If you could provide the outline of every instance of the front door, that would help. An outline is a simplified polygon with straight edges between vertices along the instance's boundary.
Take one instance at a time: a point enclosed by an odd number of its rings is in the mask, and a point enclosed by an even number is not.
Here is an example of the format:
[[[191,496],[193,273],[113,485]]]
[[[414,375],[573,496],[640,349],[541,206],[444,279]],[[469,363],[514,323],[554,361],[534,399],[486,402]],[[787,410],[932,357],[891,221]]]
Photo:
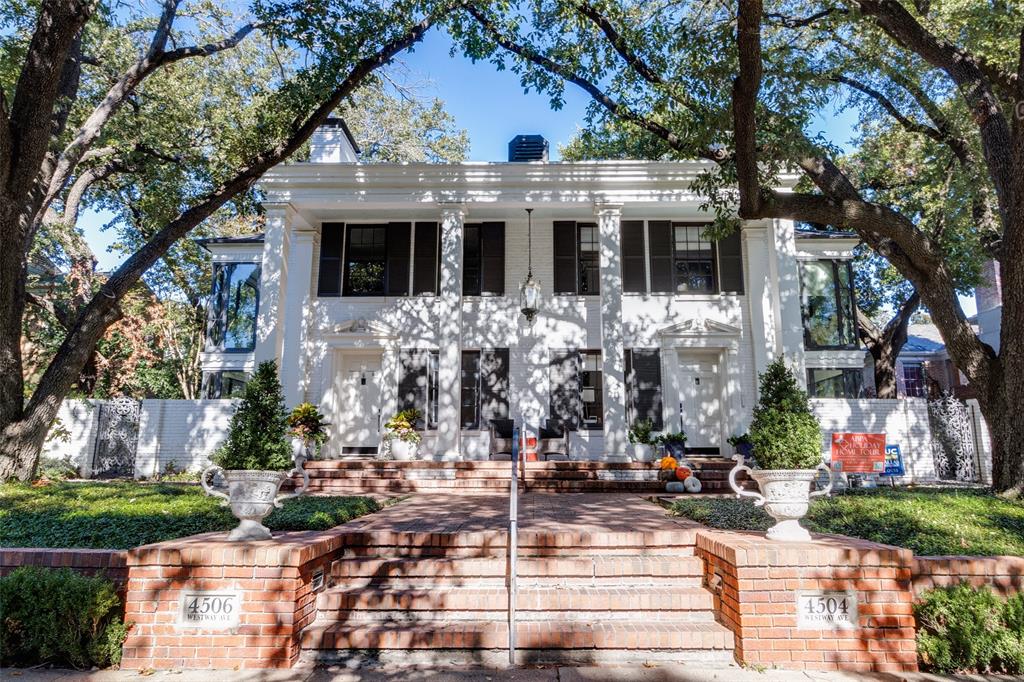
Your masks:
[[[346,354],[342,356],[341,371],[338,377],[339,385],[338,390],[337,429],[343,454],[376,449],[380,439],[381,367],[381,356],[368,354]]]
[[[711,359],[701,359],[680,357],[680,415],[683,428],[688,437],[687,447],[718,450],[721,445],[721,396],[718,372],[718,363]]]

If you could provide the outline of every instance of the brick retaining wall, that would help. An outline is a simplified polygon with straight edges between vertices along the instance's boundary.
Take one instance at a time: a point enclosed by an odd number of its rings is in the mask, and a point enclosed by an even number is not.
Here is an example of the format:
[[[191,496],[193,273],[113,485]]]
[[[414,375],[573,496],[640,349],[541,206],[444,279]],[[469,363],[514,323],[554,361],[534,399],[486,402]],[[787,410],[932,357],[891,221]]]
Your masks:
[[[988,585],[998,594],[1005,597],[1024,591],[1024,557],[1009,556],[932,556],[930,557],[915,557],[913,563],[913,590],[916,597],[929,588],[951,586],[965,581],[976,587]]]
[[[77,572],[89,575],[103,573],[123,590],[128,578],[127,557],[128,552],[123,550],[91,549],[9,548],[0,548],[0,576],[7,575],[20,566],[38,566],[56,568],[67,567]]]
[[[705,560],[706,583],[716,591],[716,610],[721,622],[735,632],[736,658],[743,664],[770,665],[791,669],[899,672],[917,671],[917,657],[912,602],[911,576],[913,557],[911,551],[840,536],[817,536],[813,542],[780,544],[766,541],[762,534],[707,530],[697,533],[697,555]],[[802,629],[798,626],[797,599],[798,591],[820,591],[850,592],[856,595],[858,620],[856,629]]]

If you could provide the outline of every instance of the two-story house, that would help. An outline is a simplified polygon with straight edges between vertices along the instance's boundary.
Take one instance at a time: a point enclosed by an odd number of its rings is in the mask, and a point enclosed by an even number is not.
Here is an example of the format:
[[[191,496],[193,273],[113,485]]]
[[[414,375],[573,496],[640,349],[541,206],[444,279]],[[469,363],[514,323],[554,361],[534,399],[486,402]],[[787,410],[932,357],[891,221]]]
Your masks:
[[[745,431],[757,396],[757,376],[773,358],[784,356],[806,380],[814,397],[857,397],[865,358],[857,343],[850,259],[856,238],[800,231],[789,221],[756,221],[717,243],[703,236],[708,216],[691,184],[708,167],[702,162],[615,161],[551,164],[541,143],[533,161],[446,164],[360,164],[343,126],[335,120],[316,133],[310,162],[281,165],[262,178],[267,231],[260,237],[207,240],[215,270],[208,348],[202,357],[207,397],[235,396],[258,361],[277,359],[288,406],[307,400],[320,404],[332,427],[327,456],[377,453],[385,420],[401,408],[416,407],[424,411],[422,456],[438,459],[487,459],[490,419],[512,417],[533,433],[551,417],[569,426],[571,459],[623,460],[632,457],[627,435],[631,420],[648,417],[659,431],[684,430],[696,452],[729,454],[728,436]],[[520,289],[530,272],[542,291],[539,309],[532,322],[521,312]],[[513,157],[539,141],[529,136],[512,141]]]

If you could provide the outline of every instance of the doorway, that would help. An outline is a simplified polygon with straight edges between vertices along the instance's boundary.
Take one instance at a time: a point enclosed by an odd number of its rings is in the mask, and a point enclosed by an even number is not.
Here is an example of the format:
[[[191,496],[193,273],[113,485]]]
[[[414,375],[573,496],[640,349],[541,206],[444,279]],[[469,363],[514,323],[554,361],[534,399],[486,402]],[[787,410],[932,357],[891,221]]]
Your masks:
[[[700,453],[717,454],[721,452],[722,438],[722,401],[719,365],[718,359],[710,354],[704,355],[681,353],[679,358],[680,418],[682,426],[688,438],[687,449]]]
[[[359,454],[376,451],[380,441],[381,421],[381,373],[382,358],[380,354],[360,353],[343,353],[340,371],[337,377],[337,407],[335,420],[341,454]]]

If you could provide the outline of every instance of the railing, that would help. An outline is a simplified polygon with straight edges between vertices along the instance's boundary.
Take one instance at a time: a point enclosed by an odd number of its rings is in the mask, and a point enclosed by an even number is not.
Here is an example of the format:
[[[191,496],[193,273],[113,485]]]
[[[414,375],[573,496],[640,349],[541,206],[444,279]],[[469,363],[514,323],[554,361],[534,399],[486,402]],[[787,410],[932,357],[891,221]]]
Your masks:
[[[508,559],[508,635],[509,661],[510,665],[516,665],[516,615],[517,581],[518,523],[518,502],[519,470],[521,451],[520,443],[521,433],[520,429],[517,425],[513,430],[513,439],[511,463],[509,510]]]

